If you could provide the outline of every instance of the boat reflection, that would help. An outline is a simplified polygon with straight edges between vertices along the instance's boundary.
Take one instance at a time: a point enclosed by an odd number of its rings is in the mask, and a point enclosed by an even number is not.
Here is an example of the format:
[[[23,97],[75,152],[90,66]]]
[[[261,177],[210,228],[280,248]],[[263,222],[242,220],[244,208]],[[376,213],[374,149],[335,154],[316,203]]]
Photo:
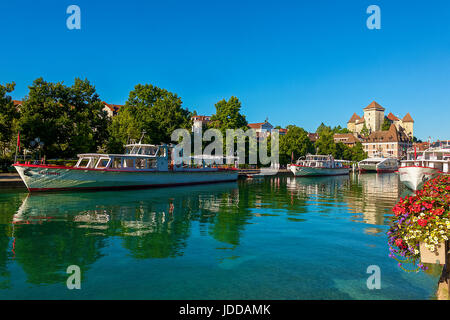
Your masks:
[[[0,217],[0,287],[7,287],[11,277],[8,263],[13,260],[26,273],[28,282],[34,284],[63,283],[67,276],[65,272],[67,266],[75,264],[85,271],[93,267],[94,263],[102,257],[117,256],[120,261],[124,259],[164,259],[184,256],[193,234],[211,238],[215,241],[205,241],[214,249],[235,250],[240,244],[248,224],[260,224],[261,218],[274,219],[274,223],[289,223],[292,231],[299,224],[321,215],[332,223],[332,219],[349,219],[354,222],[367,224],[366,233],[377,235],[383,232],[390,211],[403,191],[395,174],[366,174],[345,176],[304,178],[288,177],[276,177],[222,184],[192,186],[188,188],[174,188],[108,192],[21,194],[10,196],[7,207],[2,207],[6,202],[0,201],[0,208],[4,213]]]
[[[387,224],[388,220],[387,216],[391,214],[391,209],[396,203],[401,195],[402,197],[409,192],[399,181],[398,175],[394,174],[358,174],[356,173],[349,176],[328,177],[318,178],[300,178],[288,177],[286,183],[288,190],[299,199],[316,202],[327,203],[329,206],[346,204],[350,212],[354,213],[351,217],[352,221],[366,223],[374,226],[366,228],[366,233],[377,234],[385,231],[375,226],[382,226]]]
[[[234,245],[239,243],[240,234],[248,218],[238,215],[229,215],[240,194],[236,182],[186,188],[171,188],[156,190],[122,191],[118,192],[33,194],[26,196],[19,208],[11,218],[9,230],[5,230],[13,242],[11,250],[14,259],[24,270],[30,283],[38,284],[59,283],[68,277],[63,271],[69,265],[76,264],[83,270],[88,270],[95,261],[104,256],[104,247],[118,245],[127,250],[130,256],[135,259],[171,258],[183,255],[193,224],[198,222],[203,230],[219,241]],[[10,254],[6,253],[10,244],[9,240],[1,242],[0,266],[5,266]]]

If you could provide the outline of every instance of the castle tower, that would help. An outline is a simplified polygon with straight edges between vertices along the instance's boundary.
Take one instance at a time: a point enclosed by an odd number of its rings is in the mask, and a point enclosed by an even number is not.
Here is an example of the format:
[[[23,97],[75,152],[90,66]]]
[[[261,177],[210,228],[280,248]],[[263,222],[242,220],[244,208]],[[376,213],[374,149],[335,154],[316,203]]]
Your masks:
[[[413,137],[413,131],[414,121],[411,116],[409,112],[408,112],[402,120],[402,125],[405,130],[406,134],[412,139]]]
[[[353,115],[347,123],[347,129],[351,132],[353,133],[356,132],[356,121],[360,119],[360,118],[355,112]]]
[[[365,121],[366,125],[370,132],[379,131],[381,130],[382,125],[384,121],[384,113],[385,109],[380,105],[376,102],[374,101],[362,110],[364,110],[364,115],[363,117]]]

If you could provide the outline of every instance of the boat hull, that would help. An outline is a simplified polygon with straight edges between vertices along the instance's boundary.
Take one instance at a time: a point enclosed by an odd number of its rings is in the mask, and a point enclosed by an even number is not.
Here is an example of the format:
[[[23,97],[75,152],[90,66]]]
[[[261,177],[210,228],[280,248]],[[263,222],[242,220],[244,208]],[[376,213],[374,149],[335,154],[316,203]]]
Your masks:
[[[363,173],[367,172],[386,173],[390,173],[394,172],[398,170],[398,166],[384,162],[381,162],[377,163],[359,163],[358,166],[360,172]]]
[[[422,187],[425,182],[439,175],[439,171],[437,169],[428,167],[409,166],[407,167],[401,167],[398,169],[400,180],[405,185],[410,189],[415,191]]]
[[[377,165],[375,164],[359,164],[358,166],[359,172],[363,173],[366,172],[377,172]]]
[[[349,174],[349,168],[319,168],[294,165],[290,165],[290,169],[296,177],[297,176],[329,176],[342,175]]]
[[[119,189],[142,188],[176,186],[223,182],[236,181],[238,177],[238,170],[198,171],[169,171],[165,172],[157,171],[143,171],[97,170],[67,167],[55,167],[35,165],[26,165],[16,164],[15,167],[26,186],[30,192],[47,191],[84,190],[107,189]]]

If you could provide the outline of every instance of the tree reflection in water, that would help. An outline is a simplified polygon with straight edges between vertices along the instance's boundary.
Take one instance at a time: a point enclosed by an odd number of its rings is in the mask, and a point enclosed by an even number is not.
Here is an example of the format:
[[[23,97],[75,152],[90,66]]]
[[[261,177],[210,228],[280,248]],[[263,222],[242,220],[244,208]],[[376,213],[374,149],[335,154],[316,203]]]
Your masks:
[[[37,194],[15,193],[0,195],[0,283],[0,288],[7,288],[11,277],[7,262],[15,260],[26,274],[28,283],[35,284],[63,283],[67,277],[65,271],[68,265],[78,265],[85,274],[95,261],[104,256],[105,248],[111,245],[111,241],[118,242],[133,259],[157,259],[174,258],[184,255],[195,223],[201,236],[206,236],[233,248],[240,245],[247,226],[252,223],[255,216],[277,216],[292,223],[300,223],[306,220],[306,214],[331,215],[349,211],[351,221],[369,224],[366,233],[380,233],[382,229],[377,227],[386,223],[385,218],[403,190],[396,175],[366,175],[306,178],[284,177],[271,177],[259,180],[189,187],[110,192],[62,193]]]

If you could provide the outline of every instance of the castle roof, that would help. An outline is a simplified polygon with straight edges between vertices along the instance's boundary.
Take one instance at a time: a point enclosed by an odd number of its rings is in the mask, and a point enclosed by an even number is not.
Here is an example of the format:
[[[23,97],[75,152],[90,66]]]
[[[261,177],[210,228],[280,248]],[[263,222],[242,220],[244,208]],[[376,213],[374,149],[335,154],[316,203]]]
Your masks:
[[[364,110],[368,110],[373,109],[381,111],[384,111],[385,109],[375,101],[372,101],[368,106],[364,108]]]
[[[408,112],[402,120],[404,122],[414,122],[414,121],[411,116],[409,112]]]
[[[360,118],[355,112],[347,123],[355,123],[357,119],[358,121]]]
[[[392,123],[388,131],[375,131],[370,134],[365,140],[364,142],[374,143],[379,142],[405,142],[410,140],[408,136],[406,134],[403,129],[399,130],[397,130],[396,126]]]
[[[356,120],[356,124],[363,123],[365,122],[364,116],[360,118],[361,119]]]
[[[389,120],[394,121],[399,121],[400,119],[390,112],[387,117]]]

